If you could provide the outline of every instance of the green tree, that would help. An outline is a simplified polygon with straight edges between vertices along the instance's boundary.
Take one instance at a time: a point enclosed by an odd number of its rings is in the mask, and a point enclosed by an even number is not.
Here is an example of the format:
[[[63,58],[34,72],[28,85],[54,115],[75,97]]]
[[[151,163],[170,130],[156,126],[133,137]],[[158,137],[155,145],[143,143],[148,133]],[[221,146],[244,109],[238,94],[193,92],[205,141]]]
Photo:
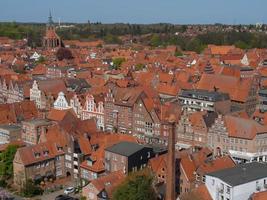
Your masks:
[[[248,49],[249,47],[250,46],[243,41],[240,41],[240,40],[236,42],[235,43],[234,45],[239,48],[242,49]]]
[[[38,64],[46,63],[45,62],[46,60],[44,56],[40,56],[40,58],[35,62]]]
[[[61,60],[65,59],[68,60],[73,59],[72,53],[70,49],[66,48],[60,48],[56,53],[57,59],[61,61]]]
[[[154,34],[151,39],[150,41],[150,45],[154,47],[157,47],[161,45],[162,43],[160,36],[158,34]]]
[[[111,34],[107,34],[109,35],[104,36],[104,41],[108,44],[120,44],[123,42],[118,38],[119,37]]]
[[[183,55],[182,51],[178,50],[176,50],[175,55],[176,57],[183,56]]]
[[[203,45],[199,39],[195,38],[191,40],[187,43],[186,48],[187,51],[194,51],[198,53],[200,53],[204,50],[205,46],[206,45]]]
[[[143,70],[145,67],[145,65],[141,63],[137,64],[135,69],[138,71]]]
[[[112,62],[113,62],[113,67],[112,68],[116,70],[120,69],[123,62],[125,62],[125,58],[114,58]]]
[[[153,180],[152,176],[148,170],[144,170],[144,171],[137,172],[129,175],[126,179],[117,189],[113,194],[112,200],[124,200],[126,199],[129,200],[155,200],[156,198],[156,194],[152,185]]]
[[[13,160],[18,147],[17,145],[9,145],[5,151],[0,154],[0,180],[5,180],[11,178],[13,175]]]
[[[39,186],[34,184],[34,182],[30,179],[28,179],[22,190],[22,195],[26,197],[32,197],[37,195],[41,195],[43,192],[43,191]]]

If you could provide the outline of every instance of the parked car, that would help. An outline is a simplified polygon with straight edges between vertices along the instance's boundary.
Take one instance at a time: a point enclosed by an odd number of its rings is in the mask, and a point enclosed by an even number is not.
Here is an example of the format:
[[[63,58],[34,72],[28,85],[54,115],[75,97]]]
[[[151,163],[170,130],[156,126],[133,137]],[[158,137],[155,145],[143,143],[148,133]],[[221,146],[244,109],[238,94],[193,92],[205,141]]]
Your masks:
[[[68,195],[69,194],[73,193],[75,190],[75,188],[73,187],[69,187],[64,190],[64,194]]]

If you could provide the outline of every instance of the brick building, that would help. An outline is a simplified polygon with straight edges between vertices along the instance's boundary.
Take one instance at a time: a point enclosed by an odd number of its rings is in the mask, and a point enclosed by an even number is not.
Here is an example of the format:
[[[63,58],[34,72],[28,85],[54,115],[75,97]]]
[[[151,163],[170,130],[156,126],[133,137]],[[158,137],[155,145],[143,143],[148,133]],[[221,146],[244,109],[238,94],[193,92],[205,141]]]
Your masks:
[[[9,81],[9,83],[7,83],[5,79],[0,79],[0,103],[11,103],[20,102],[24,100],[24,88],[22,83],[17,82],[13,81]]]
[[[232,111],[240,110],[244,110],[250,115],[255,111],[258,99],[257,97],[257,93],[259,85],[259,82],[257,77],[242,78],[233,76],[230,76],[218,74],[203,74],[200,80],[197,85],[197,89],[201,89],[205,90],[214,91],[214,89],[219,92],[230,94],[229,95],[232,103],[231,108]]]
[[[45,35],[43,39],[43,47],[48,48],[53,48],[60,47],[61,45],[61,40],[59,36],[58,36],[56,32],[56,28],[53,21],[51,13],[50,14],[48,20],[48,22],[46,26],[46,31]]]
[[[104,118],[104,113],[105,115],[104,108],[104,97],[101,95],[95,95],[87,94],[85,98],[86,98],[81,115],[83,120],[88,119],[95,118],[96,120],[97,126],[99,130],[103,130],[105,129]]]
[[[219,154],[230,154],[236,161],[241,162],[262,161],[267,162],[267,127],[259,124],[255,121],[251,119],[246,119],[238,117],[228,115],[224,116],[219,115],[215,122],[209,130],[208,135],[208,144],[213,150]]]
[[[0,144],[4,144],[16,141],[20,139],[21,139],[21,130],[22,130],[20,125],[0,125]]]
[[[154,153],[152,148],[141,145],[136,143],[126,142],[121,142],[105,149],[105,168],[107,173],[114,172],[120,170],[127,174],[130,172],[134,172],[139,170],[145,168],[150,158],[154,157]]]
[[[132,134],[133,132],[133,111],[134,105],[139,97],[143,95],[145,95],[144,94],[140,88],[115,88],[112,90],[110,89],[105,98],[105,129],[108,131],[114,131],[121,133],[127,133]]]
[[[21,137],[24,142],[29,145],[35,145],[39,143],[39,141],[41,134],[46,133],[47,130],[50,125],[52,125],[52,123],[50,120],[44,119],[32,119],[34,120],[30,120],[24,121],[22,123],[22,130]]]
[[[209,129],[213,124],[218,115],[214,112],[204,112],[206,111],[200,112],[189,113],[186,111],[184,111],[180,119],[177,124],[176,131],[176,136],[177,134],[176,141],[176,145],[180,148],[187,148],[191,146],[207,146],[208,138],[208,131]]]
[[[43,143],[33,146],[19,148],[16,153],[13,161],[14,181],[15,186],[22,189],[26,182],[26,180],[31,179],[37,183],[43,180],[47,180],[51,178],[56,179],[65,176],[64,149],[63,151],[64,146],[58,142],[49,142]]]

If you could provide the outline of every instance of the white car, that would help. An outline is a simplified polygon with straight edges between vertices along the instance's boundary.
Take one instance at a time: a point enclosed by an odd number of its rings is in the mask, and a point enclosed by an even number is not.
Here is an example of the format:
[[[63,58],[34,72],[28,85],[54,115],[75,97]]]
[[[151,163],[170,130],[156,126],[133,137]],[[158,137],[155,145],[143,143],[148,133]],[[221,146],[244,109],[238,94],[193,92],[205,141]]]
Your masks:
[[[69,187],[64,190],[64,194],[68,195],[69,194],[73,193],[75,190],[75,188],[73,187]]]

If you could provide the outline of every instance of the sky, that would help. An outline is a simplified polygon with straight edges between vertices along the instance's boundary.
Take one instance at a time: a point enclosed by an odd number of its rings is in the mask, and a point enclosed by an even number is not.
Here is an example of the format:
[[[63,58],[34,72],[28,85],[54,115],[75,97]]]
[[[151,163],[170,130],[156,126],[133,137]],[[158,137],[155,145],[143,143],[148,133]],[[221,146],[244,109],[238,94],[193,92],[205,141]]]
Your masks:
[[[89,19],[91,22],[114,23],[142,23],[140,24],[155,23],[192,24],[211,24],[215,23],[234,24],[254,24],[258,22],[267,23],[267,0],[0,0],[0,21],[33,22],[46,22],[50,9],[55,21],[74,22],[87,22]]]

